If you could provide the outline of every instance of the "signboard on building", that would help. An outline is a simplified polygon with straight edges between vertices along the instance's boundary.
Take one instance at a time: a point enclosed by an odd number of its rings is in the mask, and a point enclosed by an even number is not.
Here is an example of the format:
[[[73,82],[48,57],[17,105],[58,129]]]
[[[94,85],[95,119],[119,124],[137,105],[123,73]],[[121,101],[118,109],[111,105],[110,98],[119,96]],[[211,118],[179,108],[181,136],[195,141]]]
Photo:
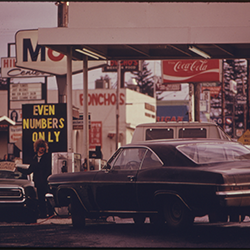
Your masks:
[[[20,84],[10,84],[10,91],[9,98],[10,96],[10,101],[18,101],[37,100],[41,100],[42,98],[42,83],[22,83]]]
[[[21,137],[22,139],[22,126],[9,126],[9,142],[12,143],[16,143]]]
[[[19,78],[36,77],[40,77],[51,76],[51,74],[44,73],[36,70],[28,70],[23,68],[17,67],[15,62],[17,58],[13,57],[7,57],[5,58],[1,58],[1,74],[2,78]]]
[[[38,139],[42,139],[48,142],[50,153],[55,152],[67,152],[67,111],[65,103],[60,103],[58,104],[23,104],[22,107],[23,122],[22,126],[23,140],[23,163],[29,163],[34,154],[33,149],[33,143]]]
[[[95,149],[97,145],[98,146],[102,147],[102,122],[100,121],[91,121],[91,129],[89,131],[89,148],[91,149]]]
[[[200,59],[198,60],[162,60],[162,75],[163,83],[173,83],[206,82],[221,82],[221,71],[222,65],[221,60],[213,59]]]
[[[189,121],[188,112],[188,107],[185,105],[168,105],[164,106],[157,106],[157,122],[164,121],[162,122],[177,121]]]
[[[139,69],[139,61],[137,60],[123,60],[125,61],[120,61],[121,65],[121,70],[124,71],[138,71]],[[117,72],[118,66],[118,61],[112,60],[107,62],[109,63],[103,67],[102,70],[104,72]]]
[[[250,145],[250,130],[248,130],[250,129],[246,130],[244,134],[242,135],[241,136],[238,140],[238,142],[239,142],[245,145]]]
[[[22,110],[20,109],[10,109],[9,112],[9,118],[14,121],[17,123],[15,124],[21,124],[22,122]]]
[[[16,66],[29,69],[37,70],[48,73],[58,75],[63,75],[67,74],[67,59],[66,55],[57,52],[44,46],[38,44],[38,30],[23,30],[17,32],[15,37],[16,43]],[[82,61],[72,60],[72,73],[79,73],[83,71],[83,65]],[[106,61],[88,61],[88,70],[100,67],[106,64]]]
[[[158,83],[154,86],[156,86],[156,91],[181,91],[181,84],[164,84]]]
[[[210,92],[210,96],[213,97],[217,98],[221,92],[221,86],[211,86],[207,87],[206,85],[206,87],[202,86],[201,91],[203,92],[205,90],[209,90]]]

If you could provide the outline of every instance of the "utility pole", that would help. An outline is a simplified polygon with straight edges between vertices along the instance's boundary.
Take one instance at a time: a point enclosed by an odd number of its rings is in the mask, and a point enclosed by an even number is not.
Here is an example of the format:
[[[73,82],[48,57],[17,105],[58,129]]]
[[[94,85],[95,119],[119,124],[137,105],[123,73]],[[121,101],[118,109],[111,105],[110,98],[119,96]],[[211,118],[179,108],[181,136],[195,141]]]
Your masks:
[[[247,110],[248,108],[247,113],[247,129],[250,129],[250,61],[248,58],[247,61],[248,68],[247,73],[247,80],[248,78],[247,83]]]
[[[119,139],[119,95],[121,83],[121,65],[120,60],[118,60],[117,77],[117,83],[116,100],[116,150],[118,149]]]
[[[221,101],[222,111],[222,128],[224,132],[225,130],[225,88],[224,73],[224,66],[222,66],[222,73],[223,71],[222,78],[221,91],[222,97]]]
[[[195,105],[194,103],[195,109],[195,121],[200,121],[200,83],[195,83],[194,85],[194,89]]]

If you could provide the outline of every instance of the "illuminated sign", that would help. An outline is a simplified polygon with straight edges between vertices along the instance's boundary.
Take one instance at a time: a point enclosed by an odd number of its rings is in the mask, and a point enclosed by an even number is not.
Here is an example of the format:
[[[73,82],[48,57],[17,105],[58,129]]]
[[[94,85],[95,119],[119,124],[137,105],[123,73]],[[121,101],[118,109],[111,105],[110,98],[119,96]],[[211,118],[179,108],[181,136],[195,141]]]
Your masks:
[[[28,164],[34,154],[33,149],[33,143],[38,139],[42,139],[48,142],[50,153],[55,152],[67,152],[67,111],[65,103],[61,103],[57,104],[22,104],[22,111],[23,121],[22,125],[23,139],[23,162]]]
[[[201,59],[197,60],[162,60],[162,75],[163,83],[178,83],[199,82],[220,82],[221,76],[221,61],[217,59]]]
[[[38,44],[38,30],[24,30],[17,32],[15,37],[16,43],[16,66],[35,70],[39,70],[39,71],[57,75],[63,75],[67,74],[67,56],[64,55],[46,47]],[[79,73],[83,71],[83,65],[82,61],[72,60],[72,73]],[[106,64],[108,61],[88,61],[88,70],[100,67]]]

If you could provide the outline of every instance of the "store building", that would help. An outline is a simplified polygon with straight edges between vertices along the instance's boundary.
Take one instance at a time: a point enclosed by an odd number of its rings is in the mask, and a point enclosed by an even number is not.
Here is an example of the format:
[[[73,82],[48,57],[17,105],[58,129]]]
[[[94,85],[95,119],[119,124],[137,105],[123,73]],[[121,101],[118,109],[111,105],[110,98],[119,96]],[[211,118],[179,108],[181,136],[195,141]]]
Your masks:
[[[116,151],[116,97],[117,99],[116,89],[90,89],[88,92],[88,108],[91,124],[91,128],[89,132],[90,151],[95,150],[95,146],[100,146],[102,151],[103,159],[107,159]],[[120,146],[131,142],[133,132],[136,126],[141,123],[154,122],[156,121],[156,102],[155,98],[140,93],[127,88],[121,88],[119,94],[119,137],[118,141]],[[73,142],[74,152],[81,154],[82,150],[83,138],[82,124],[81,121],[83,110],[83,90],[73,90],[72,97],[74,107],[79,109],[80,119],[73,119],[73,126],[74,131]],[[57,95],[57,90],[48,90],[48,102],[55,102]]]

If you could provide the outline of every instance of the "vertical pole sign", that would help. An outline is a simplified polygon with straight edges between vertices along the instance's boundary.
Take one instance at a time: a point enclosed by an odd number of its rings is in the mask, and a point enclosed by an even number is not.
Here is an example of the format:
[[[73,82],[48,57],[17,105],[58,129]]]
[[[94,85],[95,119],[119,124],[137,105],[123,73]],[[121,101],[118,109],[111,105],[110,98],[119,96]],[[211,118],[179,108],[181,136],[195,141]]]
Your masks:
[[[23,120],[22,118],[23,147],[23,163],[28,164],[30,163],[34,155],[33,144],[37,139],[42,139],[48,142],[49,148],[49,153],[56,152],[67,152],[67,112],[66,103],[61,103],[57,104],[22,104],[22,112]]]

